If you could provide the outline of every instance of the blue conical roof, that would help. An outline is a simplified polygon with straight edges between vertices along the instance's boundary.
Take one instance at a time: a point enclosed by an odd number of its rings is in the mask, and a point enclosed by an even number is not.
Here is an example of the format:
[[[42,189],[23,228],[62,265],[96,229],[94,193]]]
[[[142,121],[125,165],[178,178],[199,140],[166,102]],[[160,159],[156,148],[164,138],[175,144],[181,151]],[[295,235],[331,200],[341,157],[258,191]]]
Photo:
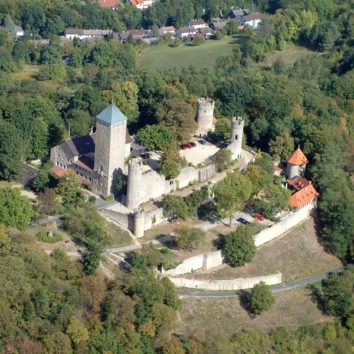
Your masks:
[[[97,119],[107,124],[113,124],[122,123],[126,121],[127,121],[127,117],[119,110],[119,108],[113,103],[108,106],[100,113],[97,115]]]

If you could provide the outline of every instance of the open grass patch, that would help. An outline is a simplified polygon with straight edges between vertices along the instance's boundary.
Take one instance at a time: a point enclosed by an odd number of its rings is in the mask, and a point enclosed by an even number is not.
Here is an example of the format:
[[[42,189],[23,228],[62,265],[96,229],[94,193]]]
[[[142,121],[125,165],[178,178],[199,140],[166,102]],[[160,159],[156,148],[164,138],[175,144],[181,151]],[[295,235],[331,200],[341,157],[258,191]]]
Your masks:
[[[187,44],[183,44],[179,47],[173,48],[166,44],[162,44],[150,47],[142,51],[139,61],[139,66],[159,70],[171,69],[175,67],[185,67],[194,66],[200,68],[210,68],[214,67],[218,57],[231,54],[232,54],[232,49],[239,45],[237,39],[226,37],[220,40],[208,40],[200,46],[192,46]]]
[[[51,244],[59,242],[63,240],[63,236],[59,233],[57,232],[53,232],[49,231],[49,232],[44,231],[40,231],[36,236],[39,241],[47,243],[51,243]]]

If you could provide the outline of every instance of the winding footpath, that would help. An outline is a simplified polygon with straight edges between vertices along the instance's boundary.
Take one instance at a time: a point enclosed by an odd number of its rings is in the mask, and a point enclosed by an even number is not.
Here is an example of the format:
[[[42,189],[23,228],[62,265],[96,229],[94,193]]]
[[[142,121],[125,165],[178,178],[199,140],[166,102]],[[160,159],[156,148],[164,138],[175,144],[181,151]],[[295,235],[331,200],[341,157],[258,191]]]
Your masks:
[[[270,288],[273,293],[293,289],[312,284],[321,280],[332,274],[337,273],[343,272],[344,268],[341,266],[336,268],[304,278],[296,280],[292,282],[271,286]],[[177,295],[181,297],[239,297],[244,290],[238,291],[208,291],[188,289],[184,289],[182,290],[176,290]]]

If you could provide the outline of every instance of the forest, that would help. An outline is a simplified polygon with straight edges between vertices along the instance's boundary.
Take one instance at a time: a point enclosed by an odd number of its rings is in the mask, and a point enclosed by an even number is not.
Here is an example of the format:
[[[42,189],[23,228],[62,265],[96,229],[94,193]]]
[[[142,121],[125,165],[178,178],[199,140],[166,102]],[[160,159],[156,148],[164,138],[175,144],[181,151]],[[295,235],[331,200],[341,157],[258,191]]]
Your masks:
[[[0,142],[0,179],[10,181],[18,179],[24,161],[48,159],[50,148],[68,137],[69,125],[71,136],[88,134],[94,124],[95,116],[113,99],[128,118],[130,134],[137,133],[148,145],[160,148],[174,141],[181,143],[190,138],[194,125],[196,100],[200,97],[210,97],[216,100],[217,132],[221,137],[227,131],[232,117],[238,115],[246,119],[246,145],[283,161],[298,144],[311,162],[307,174],[320,193],[316,221],[322,243],[343,262],[347,271],[324,280],[316,298],[324,313],[337,317],[334,323],[294,329],[277,328],[268,335],[252,330],[236,333],[230,338],[215,337],[211,334],[204,339],[173,334],[179,301],[168,278],[156,279],[152,270],[156,264],[151,250],[134,255],[130,272],[118,272],[118,279],[113,283],[96,273],[99,251],[106,241],[104,231],[95,213],[81,197],[74,177],[67,184],[54,181],[48,174],[48,165],[44,165],[33,189],[38,193],[42,210],[69,211],[73,216],[64,220],[65,229],[76,234],[87,247],[88,252],[83,262],[71,262],[63,251],[54,251],[50,257],[34,246],[25,232],[31,220],[40,210],[34,210],[9,189],[0,190],[0,223],[0,353],[183,353],[350,353],[354,338],[354,273],[351,265],[354,261],[354,195],[353,182],[354,158],[354,0],[234,0],[161,0],[144,12],[123,4],[115,11],[102,9],[93,1],[0,0]],[[158,71],[139,68],[138,58],[145,45],[136,42],[119,43],[112,38],[99,41],[63,42],[59,37],[67,27],[108,28],[118,31],[143,27],[152,29],[165,25],[185,26],[191,19],[203,17],[206,21],[229,12],[231,6],[250,8],[268,15],[258,30],[238,33],[243,39],[241,47],[235,47],[232,55],[220,55],[213,69],[186,68]],[[259,65],[270,52],[286,50],[293,43],[313,51],[290,66],[278,59],[266,69]],[[26,36],[17,40],[13,34],[14,24],[23,26]],[[21,215],[6,214],[6,206],[21,211]],[[59,194],[61,206],[54,205]],[[41,42],[42,38],[49,39],[48,45]]]

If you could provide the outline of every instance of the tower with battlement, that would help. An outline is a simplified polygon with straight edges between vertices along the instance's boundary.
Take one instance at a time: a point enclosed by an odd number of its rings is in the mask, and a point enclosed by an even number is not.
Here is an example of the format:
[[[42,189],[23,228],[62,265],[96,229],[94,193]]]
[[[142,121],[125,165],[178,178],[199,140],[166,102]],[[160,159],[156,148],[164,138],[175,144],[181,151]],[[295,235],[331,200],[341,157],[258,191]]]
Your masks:
[[[127,124],[127,119],[124,114],[120,111],[116,105],[112,103],[100,113],[97,116],[95,140],[94,167],[95,175],[93,179],[93,189],[96,193],[107,196],[113,192],[113,185],[117,176],[123,172],[124,167]]]
[[[214,113],[215,103],[212,99],[208,98],[201,98],[197,100],[197,118],[198,128],[196,132],[196,135],[200,136],[204,136],[208,134],[208,132],[214,131],[215,127],[214,122]]]
[[[242,157],[242,144],[244,125],[244,119],[241,117],[233,117],[231,125],[230,145],[226,148],[231,151],[232,157],[234,159],[241,159]]]

